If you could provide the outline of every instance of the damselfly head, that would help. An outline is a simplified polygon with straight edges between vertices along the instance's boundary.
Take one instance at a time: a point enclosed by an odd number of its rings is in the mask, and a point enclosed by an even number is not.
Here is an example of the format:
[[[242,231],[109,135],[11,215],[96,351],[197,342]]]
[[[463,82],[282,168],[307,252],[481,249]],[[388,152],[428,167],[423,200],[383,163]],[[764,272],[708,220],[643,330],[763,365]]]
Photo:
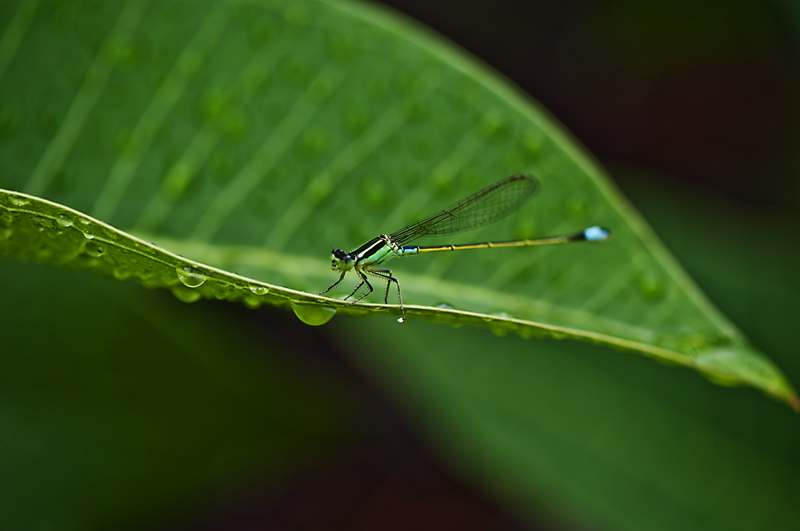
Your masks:
[[[342,271],[349,271],[353,266],[353,258],[342,250],[340,249],[334,249],[331,254],[331,269],[335,271],[339,270]]]

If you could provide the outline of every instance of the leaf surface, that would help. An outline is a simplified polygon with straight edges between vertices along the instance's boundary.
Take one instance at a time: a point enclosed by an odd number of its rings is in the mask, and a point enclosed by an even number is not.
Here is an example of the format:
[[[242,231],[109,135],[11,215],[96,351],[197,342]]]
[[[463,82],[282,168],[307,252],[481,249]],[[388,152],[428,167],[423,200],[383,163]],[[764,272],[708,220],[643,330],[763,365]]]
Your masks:
[[[203,297],[292,306],[300,318],[314,325],[326,322],[336,311],[359,314],[400,310],[396,305],[379,305],[383,289],[378,286],[370,304],[351,305],[315,295],[337,280],[327,261],[330,246],[353,249],[380,233],[391,232],[512,173],[531,173],[543,183],[540,195],[508,219],[446,243],[510,239],[570,233],[594,224],[612,228],[616,237],[606,244],[474,251],[398,259],[389,263],[401,283],[408,316],[451,323],[489,326],[498,333],[545,334],[574,337],[616,346],[692,367],[723,383],[752,385],[798,406],[791,386],[772,363],[748,344],[740,332],[707,300],[600,169],[549,115],[481,64],[396,16],[359,3],[315,1],[146,2],[131,0],[125,3],[5,3],[0,9],[5,28],[0,48],[0,158],[4,170],[0,182],[1,255],[87,269],[154,287],[168,287],[185,302]],[[356,284],[350,278],[333,297],[348,294]]]

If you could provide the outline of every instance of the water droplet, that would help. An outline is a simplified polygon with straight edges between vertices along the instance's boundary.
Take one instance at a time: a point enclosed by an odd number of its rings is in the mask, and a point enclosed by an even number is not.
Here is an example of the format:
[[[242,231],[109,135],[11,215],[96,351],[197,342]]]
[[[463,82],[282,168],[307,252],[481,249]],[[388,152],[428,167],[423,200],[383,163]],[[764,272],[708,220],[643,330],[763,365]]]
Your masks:
[[[113,274],[114,278],[121,281],[129,278],[133,273],[132,269],[122,266],[114,269]]]
[[[544,335],[540,330],[532,326],[523,326],[517,331],[520,336],[525,339],[529,339],[533,337],[543,337]]]
[[[636,276],[635,283],[642,297],[649,302],[657,302],[661,300],[665,297],[669,287],[669,283],[665,280],[659,272],[653,269],[648,269],[641,272]]]
[[[86,243],[85,252],[90,256],[96,258],[100,258],[105,252],[103,248],[96,242],[91,241]]]
[[[267,287],[259,285],[252,284],[249,289],[253,294],[261,296],[266,295],[269,291]]]
[[[256,309],[262,305],[264,301],[258,297],[252,295],[248,295],[243,297],[242,301],[248,308],[252,309]]]
[[[330,321],[336,312],[335,308],[328,307],[319,305],[292,301],[291,305],[294,312],[299,319],[306,324],[313,326],[320,326]]]
[[[94,234],[91,231],[87,230],[86,229],[83,233],[85,238],[90,240],[95,238]]]
[[[444,302],[442,302],[435,305],[436,308],[445,309],[454,309],[454,306]]]
[[[225,284],[219,283],[214,285],[213,286],[213,294],[216,299],[220,300],[224,300],[230,297],[236,296],[234,290],[229,290]]]
[[[504,136],[505,129],[505,125],[499,114],[495,112],[488,112],[482,118],[480,124],[480,130],[485,137],[491,139],[497,139]]]
[[[199,270],[190,266],[186,265],[181,267],[177,267],[176,270],[177,275],[181,283],[187,287],[192,288],[196,288],[202,285],[206,280],[206,276]]]
[[[182,285],[172,286],[171,290],[174,296],[183,302],[191,303],[195,302],[201,298],[201,292],[197,290],[190,289]]]
[[[88,226],[92,223],[91,222],[89,219],[83,218],[79,218],[80,223],[86,226]]]
[[[490,326],[490,330],[495,336],[502,337],[508,334],[510,330],[509,326],[495,324],[495,325]]]
[[[397,319],[397,322],[402,324],[403,322],[404,324],[405,320],[403,317],[401,317]]]
[[[30,202],[30,200],[26,198],[18,196],[10,196],[9,201],[14,205],[20,207],[28,205]]]
[[[58,224],[62,227],[66,228],[72,226],[73,222],[73,220],[68,216],[67,215],[62,213],[58,215],[56,220]]]
[[[504,311],[494,311],[487,314],[490,315],[490,316],[503,319],[513,319],[514,317],[510,314]]]

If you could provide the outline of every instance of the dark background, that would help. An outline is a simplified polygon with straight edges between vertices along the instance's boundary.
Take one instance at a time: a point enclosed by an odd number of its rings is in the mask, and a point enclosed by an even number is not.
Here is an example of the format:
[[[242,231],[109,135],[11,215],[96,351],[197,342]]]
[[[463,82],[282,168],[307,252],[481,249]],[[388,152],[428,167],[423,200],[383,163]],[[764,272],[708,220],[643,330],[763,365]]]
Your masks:
[[[707,188],[708,192],[735,201],[764,207],[791,208],[798,203],[798,69],[799,63],[797,9],[789,2],[746,0],[665,1],[605,0],[526,1],[514,0],[389,0],[381,2],[429,26],[492,66],[540,102],[611,171],[628,169]]]

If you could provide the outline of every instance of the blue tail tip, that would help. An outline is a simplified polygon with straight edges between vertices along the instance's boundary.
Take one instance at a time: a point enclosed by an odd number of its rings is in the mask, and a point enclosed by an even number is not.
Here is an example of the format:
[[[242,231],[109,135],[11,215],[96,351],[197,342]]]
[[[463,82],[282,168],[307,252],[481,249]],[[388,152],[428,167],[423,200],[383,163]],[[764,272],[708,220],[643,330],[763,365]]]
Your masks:
[[[594,226],[584,230],[584,236],[587,241],[602,241],[610,239],[612,235],[611,231],[607,229],[598,226]]]

